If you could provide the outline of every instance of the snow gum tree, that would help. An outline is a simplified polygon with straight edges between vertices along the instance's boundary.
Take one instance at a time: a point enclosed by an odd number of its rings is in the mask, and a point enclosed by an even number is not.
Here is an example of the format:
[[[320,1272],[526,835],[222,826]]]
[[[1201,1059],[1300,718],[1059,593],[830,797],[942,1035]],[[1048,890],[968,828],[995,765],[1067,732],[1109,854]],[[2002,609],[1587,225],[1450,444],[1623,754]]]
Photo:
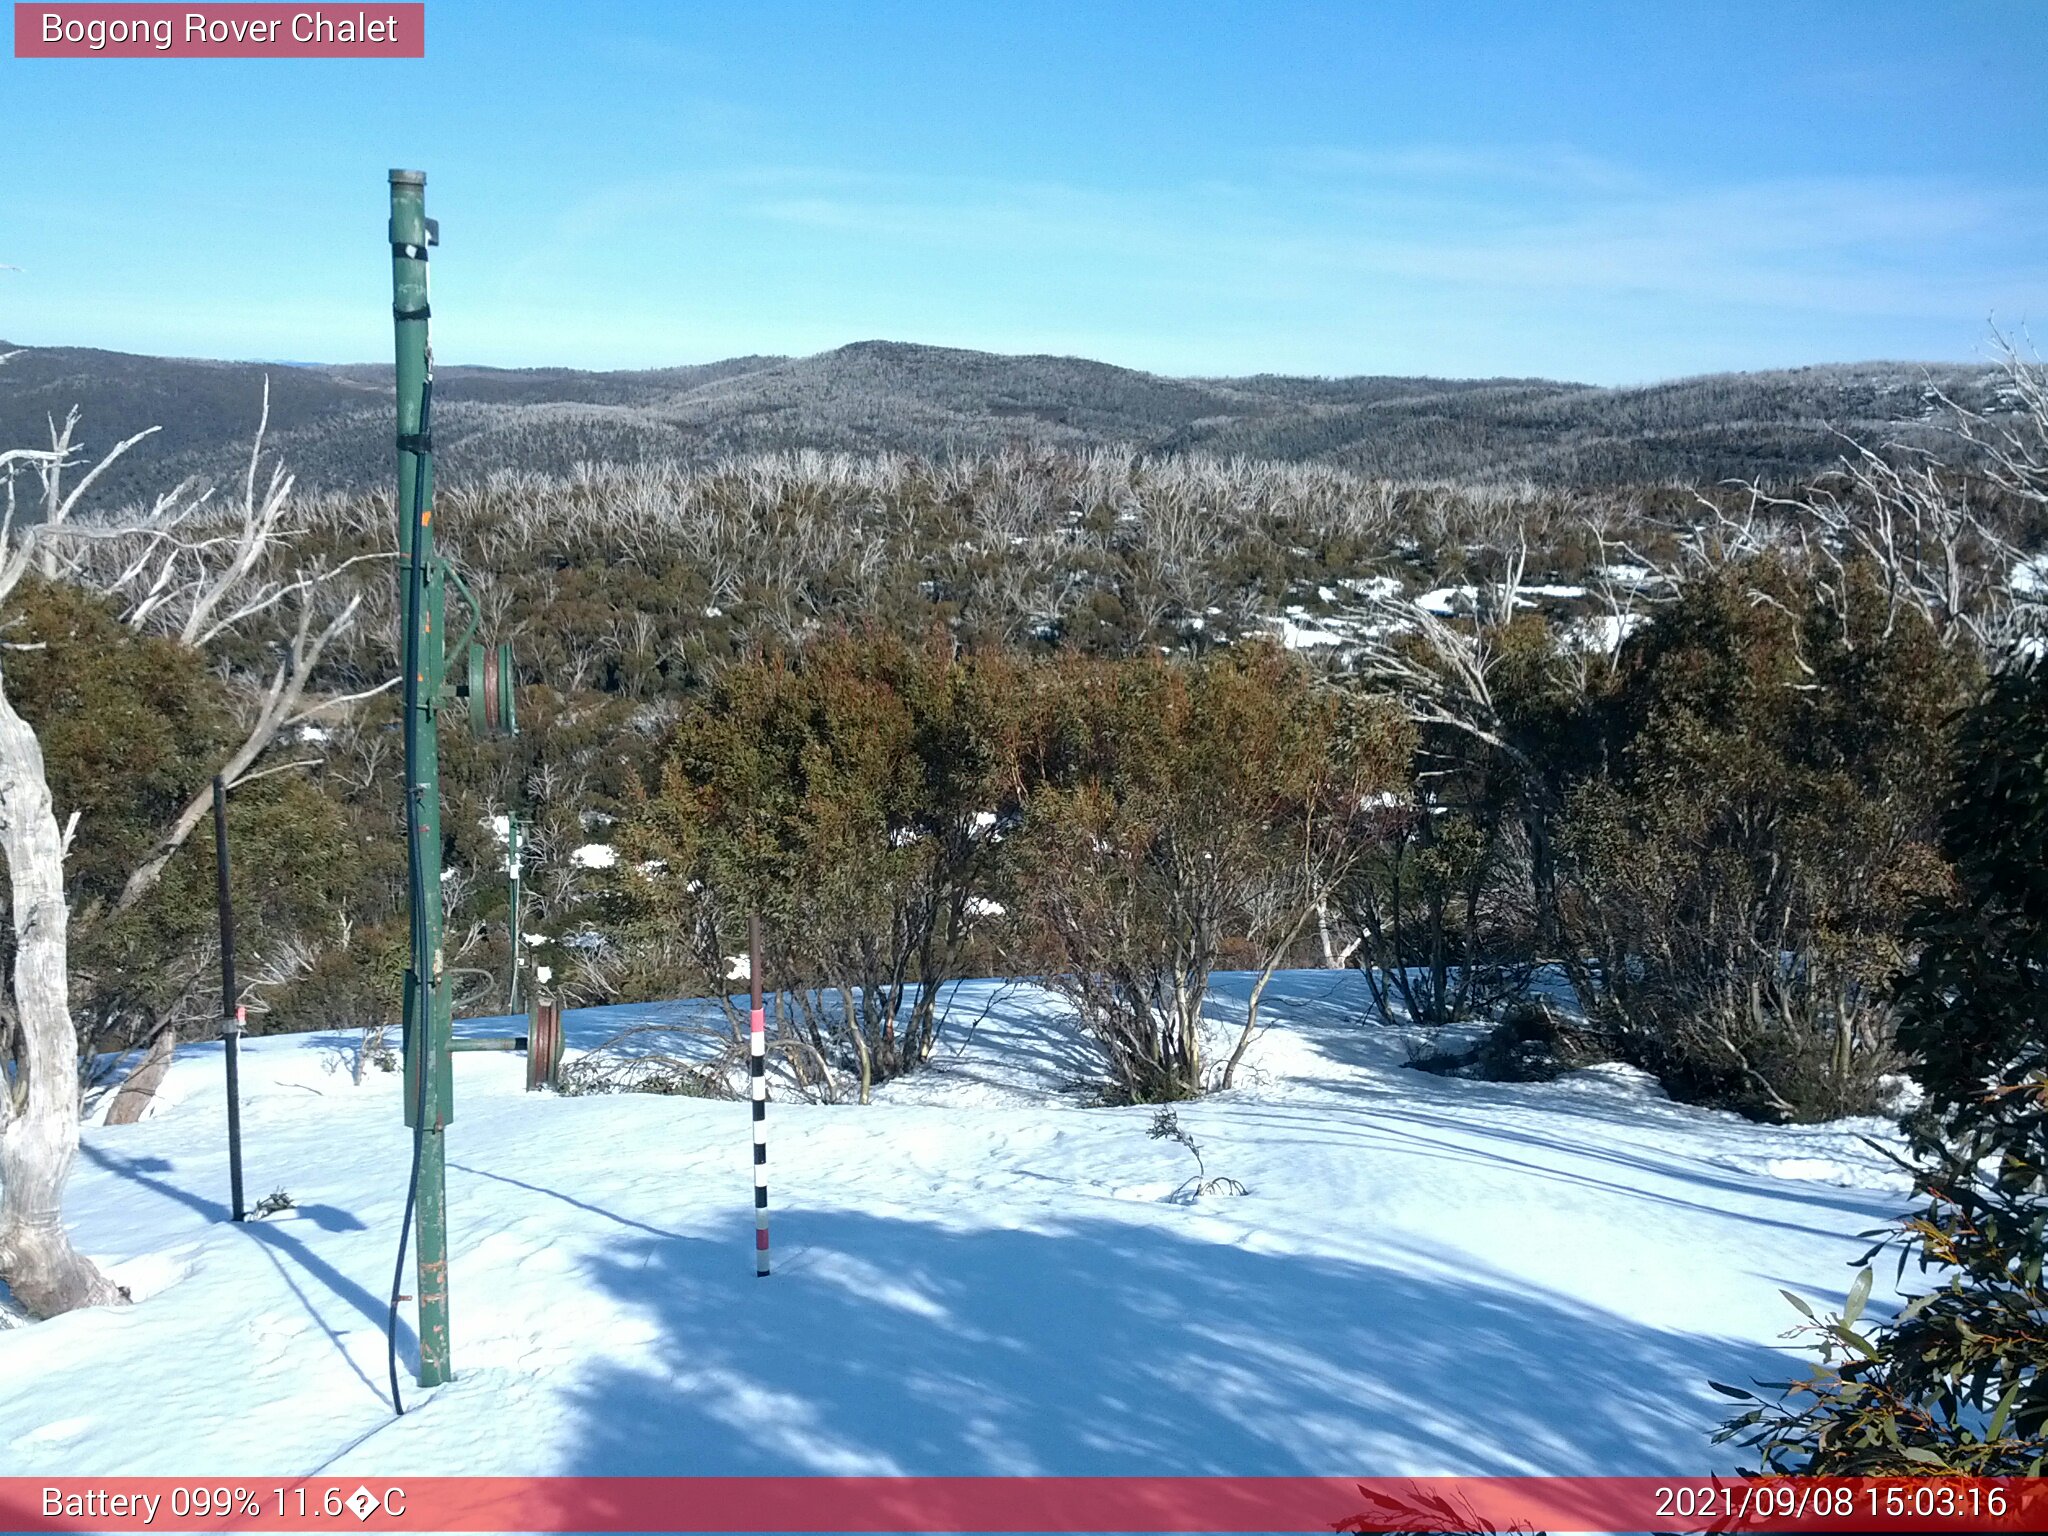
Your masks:
[[[0,847],[9,871],[16,950],[13,983],[14,1074],[0,1093],[0,1271],[17,1301],[38,1316],[119,1300],[124,1294],[73,1248],[62,1220],[62,1193],[77,1146],[77,1037],[70,1017],[67,968],[69,913],[63,885],[64,838],[57,822],[35,733],[8,700],[0,681]]]
[[[1538,961],[1558,953],[1558,827],[1564,790],[1578,765],[1589,708],[1609,677],[1606,658],[1568,642],[1527,596],[1528,528],[1493,530],[1502,548],[1479,559],[1469,602],[1460,597],[1453,613],[1437,613],[1393,589],[1379,588],[1370,600],[1375,630],[1360,647],[1357,676],[1401,699],[1415,728],[1414,794],[1384,805],[1374,851],[1338,892],[1323,925],[1331,940],[1342,942],[1341,956],[1362,970],[1382,1016],[1431,1025],[1489,1015],[1523,993]],[[1339,960],[1335,941],[1325,945],[1331,963]]]
[[[360,599],[328,597],[325,570],[275,571],[293,531],[285,526],[292,481],[279,470],[259,483],[263,429],[259,427],[241,503],[215,506],[182,485],[147,506],[109,516],[90,514],[83,501],[93,486],[147,431],[115,445],[73,482],[67,476],[78,464],[75,412],[52,432],[49,448],[0,450],[0,626],[22,618],[16,598],[48,582],[78,586],[112,603],[128,628],[193,651],[218,645],[260,614],[288,615],[285,640],[245,682],[234,723],[193,782],[173,786],[160,820],[134,842],[118,871],[99,870],[108,894],[87,904],[86,921],[119,920],[145,904],[207,811],[213,771],[233,784],[257,773],[255,765],[283,730],[347,699],[307,700],[308,685],[324,651],[352,622]],[[11,905],[10,997],[0,1009],[0,1278],[20,1306],[39,1318],[121,1299],[123,1293],[74,1247],[62,1219],[62,1195],[78,1146],[81,1044],[73,1013],[75,913],[65,867],[75,839],[94,840],[102,819],[75,805],[60,824],[44,743],[12,694],[8,651],[0,647],[0,844]],[[176,1041],[167,1023],[157,1041],[159,1061]],[[16,488],[25,477],[33,489],[25,499]],[[34,644],[6,634],[0,644]]]

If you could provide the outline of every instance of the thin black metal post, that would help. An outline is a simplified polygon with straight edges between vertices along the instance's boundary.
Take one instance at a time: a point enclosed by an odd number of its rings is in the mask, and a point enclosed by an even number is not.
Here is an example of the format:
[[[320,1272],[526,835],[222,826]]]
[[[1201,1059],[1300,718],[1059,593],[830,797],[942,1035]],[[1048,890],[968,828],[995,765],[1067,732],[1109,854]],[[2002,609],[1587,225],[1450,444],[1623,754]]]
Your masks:
[[[229,853],[226,820],[226,787],[221,775],[213,778],[213,790],[217,875],[217,897],[221,942],[223,1018],[222,1024],[226,1078],[227,1116],[233,1220],[240,1223],[246,1219],[242,1168],[239,1095],[239,1040],[244,1028],[245,1013],[238,1001],[234,964],[235,935],[230,886]]]

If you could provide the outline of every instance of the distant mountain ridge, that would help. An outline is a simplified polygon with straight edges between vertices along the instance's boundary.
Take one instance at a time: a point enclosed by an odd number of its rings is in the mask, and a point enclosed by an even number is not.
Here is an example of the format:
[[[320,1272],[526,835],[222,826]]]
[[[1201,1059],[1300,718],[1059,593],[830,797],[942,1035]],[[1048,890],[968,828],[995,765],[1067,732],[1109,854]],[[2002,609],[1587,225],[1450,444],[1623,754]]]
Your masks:
[[[1538,379],[1334,378],[1170,378],[1081,358],[1000,354],[869,340],[808,357],[752,356],[676,368],[608,372],[442,366],[436,373],[435,420],[440,474],[455,482],[507,468],[562,474],[580,460],[705,459],[785,449],[952,454],[1022,443],[1079,450],[1102,446],[1329,463],[1386,478],[1585,485],[1797,478],[1833,464],[1849,436],[1872,443],[1924,432],[1929,386],[1981,404],[1995,380],[1992,366],[1870,363],[1708,376],[1620,389]],[[390,472],[390,366],[213,362],[72,348],[23,348],[0,372],[0,442],[45,442],[48,418],[80,405],[86,441],[102,446],[150,425],[162,430],[114,489],[135,495],[185,476],[231,475],[257,420],[264,376],[271,387],[271,443],[308,487],[345,490],[381,487]]]

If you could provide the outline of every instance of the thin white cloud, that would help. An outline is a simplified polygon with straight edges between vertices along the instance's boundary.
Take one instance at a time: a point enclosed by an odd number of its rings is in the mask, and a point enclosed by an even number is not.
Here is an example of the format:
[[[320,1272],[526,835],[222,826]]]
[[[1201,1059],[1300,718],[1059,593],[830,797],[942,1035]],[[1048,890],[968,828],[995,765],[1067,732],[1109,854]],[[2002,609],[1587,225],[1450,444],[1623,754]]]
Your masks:
[[[1679,185],[1568,150],[1421,147],[1294,152],[1253,178],[1114,188],[1041,180],[878,174],[762,164],[597,180],[542,226],[475,228],[436,278],[441,354],[451,360],[637,367],[752,352],[808,352],[875,335],[999,350],[1067,352],[1171,372],[1538,373],[1607,382],[1713,369],[1880,356],[1961,357],[1980,343],[1989,314],[2017,321],[2047,310],[2048,193],[1938,177],[1809,177]],[[41,336],[220,354],[371,358],[383,352],[373,267],[339,288],[281,277],[220,312],[188,296],[169,317],[150,295],[86,292],[90,284],[8,279]]]
[[[1938,314],[1997,295],[2012,306],[2043,295],[2048,269],[2030,255],[2048,231],[2048,201],[2035,194],[1908,178],[1802,178],[1661,191],[1604,174],[1565,204],[1535,198],[1513,208],[1474,204],[1468,179],[1419,188],[1413,159],[1383,188],[1351,174],[1281,192],[1239,184],[1115,193],[1053,184],[787,175],[768,196],[733,188],[728,207],[740,216],[877,246],[915,246],[930,263],[992,247],[1075,270],[1083,284],[1136,280],[1179,288],[1209,286],[1296,299],[1325,285],[1366,277],[1402,280],[1434,293],[1465,287],[1663,296],[1670,300],[1876,316]],[[1085,261],[1114,257],[1120,273],[1085,272]]]
[[[1611,192],[1643,189],[1648,184],[1643,174],[1618,162],[1565,145],[1486,146],[1422,143],[1386,147],[1306,146],[1284,151],[1271,161],[1276,174],[1297,174],[1319,180],[1355,179],[1371,184],[1406,183],[1437,187],[1456,185],[1485,187],[1502,186]]]

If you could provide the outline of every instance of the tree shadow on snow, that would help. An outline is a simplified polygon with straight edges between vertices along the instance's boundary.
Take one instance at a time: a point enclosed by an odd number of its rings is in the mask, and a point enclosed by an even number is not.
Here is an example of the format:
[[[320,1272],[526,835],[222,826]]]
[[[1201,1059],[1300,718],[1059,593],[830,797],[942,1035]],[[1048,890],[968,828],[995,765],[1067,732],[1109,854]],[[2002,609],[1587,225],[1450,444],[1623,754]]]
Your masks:
[[[1854,1243],[1851,1230],[1816,1225],[1809,1219],[1817,1209],[1845,1212],[1864,1226],[1891,1221],[1899,1202],[1886,1195],[1743,1177],[1682,1155],[1603,1148],[1585,1138],[1545,1134],[1523,1125],[1472,1117],[1432,1114],[1408,1104],[1362,1111],[1354,1122],[1321,1110],[1265,1106],[1236,1107],[1236,1117],[1264,1128],[1260,1143],[1268,1146],[1349,1144],[1380,1151],[1411,1152],[1431,1167],[1455,1164],[1520,1173],[1541,1180],[1644,1201],[1729,1222]],[[1784,1218],[1738,1208],[1722,1196],[1777,1202],[1786,1209]],[[1651,1186],[1646,1177],[1706,1192],[1698,1199]],[[1447,1132],[1458,1140],[1427,1134],[1419,1127]]]
[[[366,1376],[352,1355],[345,1340],[300,1283],[300,1276],[311,1278],[381,1331],[388,1322],[388,1301],[374,1295],[314,1251],[305,1240],[285,1227],[252,1217],[237,1228],[254,1240],[308,1317],[312,1318],[364,1385],[381,1396],[384,1390]],[[85,1142],[78,1150],[86,1160],[163,1198],[186,1206],[212,1222],[232,1225],[230,1208],[151,1174],[173,1167],[161,1157],[125,1158]],[[295,1207],[296,1214],[327,1233],[367,1231],[366,1224],[351,1213],[323,1203]],[[397,1333],[401,1352],[409,1350],[417,1357],[417,1336],[402,1320]]]
[[[728,1241],[631,1239],[592,1261],[587,1278],[654,1322],[659,1335],[642,1356],[582,1372],[570,1396],[577,1423],[559,1471],[583,1474],[1228,1475],[1698,1473],[1713,1464],[1707,1437],[1723,1414],[1705,1379],[1744,1381],[1782,1373],[1783,1359],[1751,1343],[1661,1331],[1540,1293],[1324,1258],[1276,1254],[1182,1236],[1165,1226],[1081,1219],[1038,1230],[968,1230],[853,1212],[795,1212],[777,1230],[796,1247],[765,1282],[748,1274],[748,1233],[735,1224]]]

